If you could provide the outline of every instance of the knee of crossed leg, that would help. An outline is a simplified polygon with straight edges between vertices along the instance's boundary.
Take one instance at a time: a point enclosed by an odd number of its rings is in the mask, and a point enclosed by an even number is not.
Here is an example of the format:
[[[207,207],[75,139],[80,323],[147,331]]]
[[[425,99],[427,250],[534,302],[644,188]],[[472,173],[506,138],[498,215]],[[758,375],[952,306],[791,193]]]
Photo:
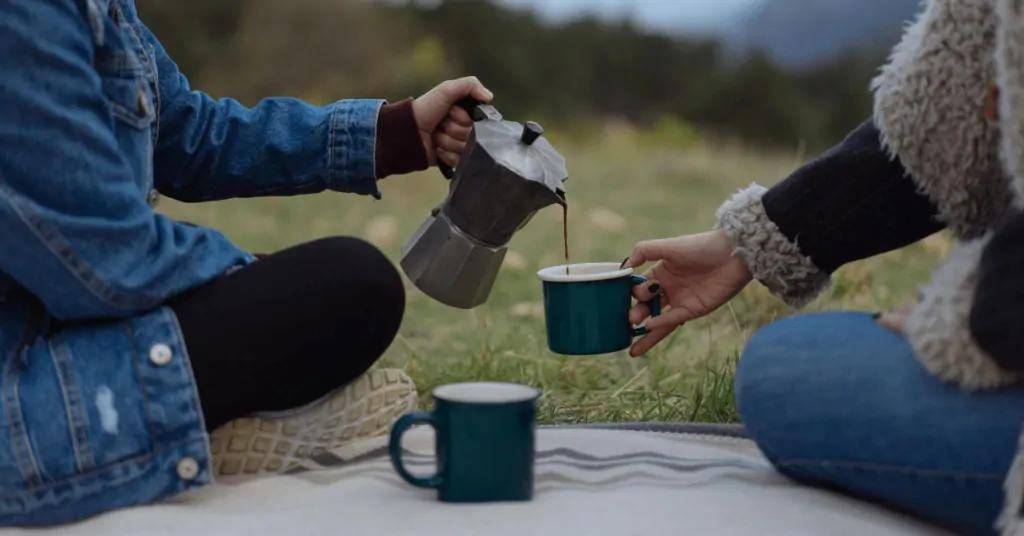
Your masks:
[[[346,237],[333,237],[319,240],[315,243],[317,251],[316,262],[327,275],[329,282],[324,290],[326,301],[333,310],[325,313],[333,319],[334,327],[342,338],[339,343],[342,347],[353,349],[345,359],[368,359],[367,367],[379,358],[395,338],[404,316],[406,299],[404,283],[393,262],[375,246],[358,238]]]
[[[786,319],[767,325],[752,336],[741,355],[737,369],[734,384],[734,395],[738,411],[747,434],[755,442],[770,461],[777,462],[780,448],[777,439],[786,435],[786,430],[779,430],[785,423],[795,390],[799,390],[799,382],[809,380],[798,378],[801,372],[799,364],[788,360],[788,356],[793,354],[794,344],[799,344],[799,333],[793,333],[801,327],[794,324],[793,319]]]
[[[830,312],[797,315],[773,322],[755,333],[742,353],[737,370],[734,388],[737,406],[746,431],[773,464],[792,457],[803,459],[817,455],[823,443],[817,439],[829,436],[827,427],[838,426],[857,405],[850,402],[872,396],[873,375],[883,373],[886,367],[878,368],[875,363],[888,361],[894,350],[890,342],[896,341],[895,352],[903,352],[899,337],[882,328],[868,314],[848,312]]]

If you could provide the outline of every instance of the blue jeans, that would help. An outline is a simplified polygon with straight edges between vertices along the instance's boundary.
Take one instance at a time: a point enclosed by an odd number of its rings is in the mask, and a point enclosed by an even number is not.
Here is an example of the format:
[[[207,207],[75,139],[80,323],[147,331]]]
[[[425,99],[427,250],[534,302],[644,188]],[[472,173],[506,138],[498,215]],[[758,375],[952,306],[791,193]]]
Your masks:
[[[752,337],[740,361],[735,384],[737,404],[748,433],[780,472],[800,482],[825,487],[892,506],[967,534],[994,534],[993,524],[1003,504],[1003,482],[1014,456],[1024,417],[1024,391],[1017,388],[971,395],[933,377],[918,363],[906,339],[881,327],[868,314],[840,312],[794,316],[767,326]]]

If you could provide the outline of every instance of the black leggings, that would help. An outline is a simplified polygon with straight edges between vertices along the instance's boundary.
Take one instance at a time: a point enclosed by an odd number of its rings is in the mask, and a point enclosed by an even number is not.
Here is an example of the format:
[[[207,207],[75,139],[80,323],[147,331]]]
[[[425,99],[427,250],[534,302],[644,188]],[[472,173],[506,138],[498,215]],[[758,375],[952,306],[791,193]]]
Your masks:
[[[326,238],[292,247],[266,257],[238,271],[177,297],[169,304],[177,315],[191,360],[207,429],[212,430],[229,421],[256,412],[290,409],[310,402],[362,375],[380,358],[396,336],[406,307],[403,281],[391,261],[374,246],[354,238]]]

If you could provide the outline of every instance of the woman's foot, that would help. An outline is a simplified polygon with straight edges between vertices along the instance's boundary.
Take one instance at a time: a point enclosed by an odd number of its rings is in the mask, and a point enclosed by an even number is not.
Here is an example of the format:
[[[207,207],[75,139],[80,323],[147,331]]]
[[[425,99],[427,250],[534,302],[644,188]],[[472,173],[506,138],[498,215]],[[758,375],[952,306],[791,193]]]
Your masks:
[[[336,448],[353,440],[387,434],[392,424],[402,415],[416,408],[417,393],[414,383],[403,371],[396,369],[377,369],[368,372],[351,383],[308,405],[287,411],[259,414],[229,422],[211,433],[211,448],[213,456],[214,474],[218,477],[251,476],[270,473],[283,473],[312,455]]]

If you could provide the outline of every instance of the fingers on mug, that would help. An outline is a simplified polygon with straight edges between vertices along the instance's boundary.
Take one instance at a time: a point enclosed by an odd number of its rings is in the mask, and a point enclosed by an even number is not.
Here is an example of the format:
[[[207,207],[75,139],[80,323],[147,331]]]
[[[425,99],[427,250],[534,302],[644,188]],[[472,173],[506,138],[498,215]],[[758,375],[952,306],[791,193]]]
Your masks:
[[[661,313],[661,297],[660,293],[656,293],[652,300],[645,302],[641,302],[648,305],[651,312],[649,317],[658,317]],[[632,327],[633,337],[645,336],[648,332],[646,325],[641,325]],[[648,279],[642,276],[636,275],[631,275],[631,284],[634,286],[640,285],[648,282]]]
[[[389,444],[389,456],[395,470],[401,478],[410,484],[417,487],[431,489],[439,488],[443,484],[443,479],[440,474],[422,477],[414,476],[407,470],[402,461],[402,454],[401,439],[405,432],[411,427],[418,424],[423,424],[434,426],[434,420],[432,415],[425,412],[418,411],[403,415],[395,423],[391,430]]]

